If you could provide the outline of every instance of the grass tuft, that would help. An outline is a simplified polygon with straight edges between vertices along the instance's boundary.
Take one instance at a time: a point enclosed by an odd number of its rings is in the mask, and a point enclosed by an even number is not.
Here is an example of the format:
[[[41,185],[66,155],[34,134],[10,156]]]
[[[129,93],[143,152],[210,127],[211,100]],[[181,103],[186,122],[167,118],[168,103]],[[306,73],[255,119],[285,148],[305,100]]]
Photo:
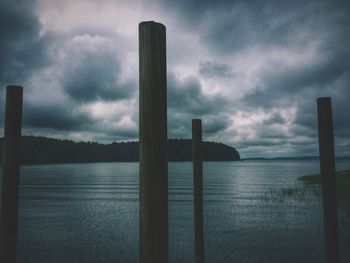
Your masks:
[[[340,172],[336,172],[336,179],[337,197],[339,201],[339,202],[343,203],[350,204],[350,171],[338,171]],[[298,181],[301,181],[307,185],[321,185],[321,178],[320,174],[313,174],[315,175],[310,175],[299,177]]]
[[[320,174],[315,174],[311,175],[307,175],[299,177],[298,180],[304,183],[301,185],[297,183],[295,187],[291,187],[279,189],[272,189],[264,193],[264,194],[261,198],[266,201],[278,201],[280,202],[288,200],[299,201],[304,200],[309,197],[315,195],[319,195],[321,190],[321,178]],[[350,207],[350,171],[340,171],[336,173],[336,177],[337,197],[340,205],[345,205]]]

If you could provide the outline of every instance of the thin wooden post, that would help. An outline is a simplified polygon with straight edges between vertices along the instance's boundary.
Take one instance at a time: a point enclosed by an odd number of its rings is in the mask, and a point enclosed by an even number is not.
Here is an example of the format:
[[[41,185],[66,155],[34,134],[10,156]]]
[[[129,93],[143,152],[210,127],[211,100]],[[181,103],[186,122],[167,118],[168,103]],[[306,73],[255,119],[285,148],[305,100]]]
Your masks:
[[[0,262],[9,263],[16,263],[16,246],[17,224],[18,201],[19,187],[20,158],[22,110],[22,98],[23,88],[19,86],[7,86],[6,94],[5,120],[3,150],[3,167],[2,190],[1,209],[0,240]]]
[[[334,138],[333,133],[332,113],[331,104],[331,98],[327,97],[317,99],[318,115],[319,152],[320,154],[320,166],[322,182],[323,207],[326,255],[327,263],[340,263],[339,248],[337,212],[336,181],[335,170]]]
[[[195,263],[204,263],[204,242],[203,219],[203,190],[202,167],[202,125],[200,119],[192,119],[192,149],[193,171],[194,199],[194,210],[195,242]]]
[[[164,25],[151,21],[147,22],[143,22],[139,24],[139,126],[140,132],[139,136],[140,142],[140,262],[145,263],[164,263],[168,262],[168,182],[167,159],[167,107],[166,74],[166,29]]]

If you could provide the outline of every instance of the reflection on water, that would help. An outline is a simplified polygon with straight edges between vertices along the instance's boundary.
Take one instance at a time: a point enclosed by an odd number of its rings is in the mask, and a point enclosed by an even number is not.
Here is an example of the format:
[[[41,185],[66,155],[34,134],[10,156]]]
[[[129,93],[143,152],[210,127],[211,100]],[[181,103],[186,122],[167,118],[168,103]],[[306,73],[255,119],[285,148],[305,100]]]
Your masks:
[[[84,263],[101,262],[138,262],[138,226],[139,222],[138,185],[138,163],[101,163],[95,164],[46,165],[22,167],[19,224],[18,263],[48,262],[53,263],[69,262]],[[319,172],[318,161],[244,161],[242,162],[209,162],[204,164],[204,198],[205,250],[206,262],[324,262],[321,201],[319,197],[311,195],[305,200],[286,200],[282,202],[269,201],[261,198],[268,190],[295,186],[297,176]],[[194,262],[193,251],[193,212],[192,169],[191,163],[169,163],[169,230],[170,262]],[[349,262],[350,254],[344,248],[350,246],[349,229],[344,220],[340,220],[343,232],[341,236],[342,254],[344,262]],[[338,170],[350,169],[350,162],[338,163]]]

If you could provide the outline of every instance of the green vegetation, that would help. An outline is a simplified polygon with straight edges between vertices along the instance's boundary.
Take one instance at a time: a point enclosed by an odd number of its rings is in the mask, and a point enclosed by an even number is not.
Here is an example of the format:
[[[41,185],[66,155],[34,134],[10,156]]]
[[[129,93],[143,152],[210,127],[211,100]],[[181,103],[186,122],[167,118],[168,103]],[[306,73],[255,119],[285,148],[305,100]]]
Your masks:
[[[340,172],[336,172],[336,179],[337,197],[339,201],[339,202],[344,203],[350,204],[350,171],[338,171]],[[316,175],[309,175],[300,177],[299,180],[303,182],[307,185],[315,185],[320,186],[321,184],[321,178],[319,174],[314,174]]]
[[[309,197],[317,195],[320,196],[321,192],[321,179],[320,174],[315,174],[313,175],[308,175],[299,177],[298,181],[302,182],[302,184],[297,184],[293,187],[284,188],[280,189],[272,189],[264,193],[262,199],[266,201],[277,201],[282,202],[287,200],[292,201],[304,200]],[[337,197],[340,205],[350,206],[350,171],[340,171],[336,173],[336,177]]]
[[[279,202],[292,201],[302,201],[316,193],[315,192],[316,188],[297,186],[293,187],[291,187],[279,189],[271,189],[263,194],[261,197],[262,200],[267,201]]]
[[[62,140],[44,137],[22,136],[22,154],[21,159],[23,164],[65,163],[101,162],[133,162],[139,160],[139,143],[135,141],[131,142],[122,142],[118,143],[114,142],[110,144],[103,144],[95,142],[76,142],[68,140]],[[220,143],[208,142],[203,142],[203,160],[208,161],[229,161],[240,160],[240,156],[238,152],[235,148]],[[170,139],[168,142],[168,161],[192,161],[191,139]],[[0,149],[2,149],[3,139],[4,138],[0,138]],[[2,161],[2,150],[0,151],[0,157]]]

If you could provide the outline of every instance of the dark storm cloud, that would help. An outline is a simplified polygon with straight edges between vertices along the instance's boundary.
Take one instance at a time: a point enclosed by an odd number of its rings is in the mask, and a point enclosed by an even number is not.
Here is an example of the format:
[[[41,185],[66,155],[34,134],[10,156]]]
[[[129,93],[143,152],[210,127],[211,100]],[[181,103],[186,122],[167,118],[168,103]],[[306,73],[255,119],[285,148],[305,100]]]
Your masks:
[[[183,113],[173,112],[170,114],[168,114],[168,120],[169,138],[191,138],[191,131],[192,119],[198,119],[198,118],[202,120],[202,124],[203,136],[208,138],[226,130],[230,124],[228,120],[227,115],[223,114],[209,114],[200,116],[189,113]]]
[[[47,53],[47,44],[52,41],[52,36],[40,37],[40,24],[35,13],[35,6],[36,2],[31,0],[25,1],[2,0],[0,3],[0,93],[1,91],[0,100],[1,104],[0,115],[0,126],[3,126],[3,121],[5,98],[5,90],[6,86],[11,84],[20,85],[25,85],[28,77],[39,68],[47,64],[49,60]]]
[[[316,120],[317,112],[317,107],[316,98],[310,98],[310,99],[299,102],[296,114],[296,116],[295,121],[294,119],[295,124],[302,126],[308,129],[313,130],[317,129],[317,118]]]
[[[334,124],[336,136],[348,137],[350,132],[349,121],[347,114],[350,110],[350,104],[346,102],[350,95],[345,89],[350,90],[350,54],[348,48],[350,44],[350,1],[344,1],[199,1],[176,1],[165,1],[168,7],[178,10],[178,14],[184,17],[183,22],[199,32],[202,42],[212,53],[224,55],[239,54],[248,50],[260,50],[262,56],[265,51],[280,49],[302,52],[314,44],[313,52],[316,54],[308,61],[294,65],[283,64],[285,57],[280,55],[281,63],[271,64],[267,61],[261,73],[259,85],[244,95],[242,100],[236,102],[242,110],[251,112],[255,109],[273,110],[291,107],[297,107],[296,117],[290,129],[292,135],[313,138],[317,137],[316,98],[322,96],[331,96],[333,103]],[[227,68],[209,64],[200,66],[200,73],[204,76],[215,77],[219,74],[225,72]],[[273,130],[266,127],[256,127],[259,137],[256,142],[271,134]],[[271,125],[284,121],[278,118],[270,121]],[[282,133],[273,135],[277,138],[284,138],[286,134]]]
[[[274,92],[283,91],[284,94],[294,94],[306,88],[310,88],[321,89],[337,79],[344,74],[350,74],[350,57],[347,51],[337,55],[331,54],[329,59],[320,59],[325,61],[313,63],[310,65],[300,65],[293,69],[289,69],[287,68],[281,72],[277,68],[274,74],[267,74],[267,78],[265,82],[269,89]],[[322,49],[322,56],[326,56],[325,52]]]
[[[336,136],[349,138],[350,136],[350,117],[349,119],[350,107],[349,99],[350,97],[350,74],[345,77],[343,82],[341,83],[342,87],[339,91],[339,93],[332,96],[332,105],[335,133]]]
[[[35,1],[20,1],[2,0],[0,3],[0,60],[0,77],[1,89],[5,84],[15,83],[23,83],[27,76],[31,74],[36,69],[43,66],[48,59],[47,52],[47,42],[52,41],[50,36],[40,37],[40,24],[35,13]]]
[[[89,116],[85,114],[79,113],[74,113],[74,105],[67,104],[63,105],[62,104],[56,105],[37,105],[30,103],[25,103],[23,110],[23,123],[26,127],[35,128],[50,128],[58,130],[81,130],[85,126],[93,123]]]
[[[39,70],[47,66],[52,62],[49,48],[53,48],[55,37],[49,34],[44,35],[40,35],[41,27],[35,10],[36,6],[36,1],[13,1],[5,0],[0,2],[0,68],[0,77],[1,93],[0,100],[5,104],[5,87],[10,84],[23,85],[24,89],[23,123],[24,127],[28,127],[64,129],[71,129],[78,126],[83,118],[74,118],[71,110],[58,105],[38,105],[28,102],[29,97],[27,95],[31,93],[32,86],[29,80],[33,75],[37,75]],[[1,114],[0,121],[3,126],[3,107],[1,107],[0,114]]]
[[[199,32],[204,44],[209,46],[213,52],[222,52],[226,53],[246,48],[250,48],[253,45],[264,45],[285,46],[296,45],[302,47],[312,36],[316,39],[323,36],[325,32],[338,34],[342,33],[342,29],[336,28],[340,26],[343,28],[349,26],[348,14],[350,9],[350,5],[349,1],[321,1],[317,0],[309,1],[278,1],[272,0],[262,1],[258,0],[252,1],[247,1],[223,0],[213,1],[209,0],[205,1],[194,0],[190,1],[175,1],[167,0],[165,1],[160,1],[165,8],[177,13],[177,15],[183,18],[178,20],[187,27],[191,27]],[[329,41],[336,43],[336,39],[329,39]],[[300,33],[307,32],[306,36]],[[333,28],[333,32],[328,30]],[[349,40],[348,36],[344,37]]]
[[[278,106],[280,107],[285,106],[283,96],[278,92],[277,94],[273,92],[270,93],[265,89],[261,87],[257,87],[257,88],[249,92],[242,98],[241,103],[242,106],[247,106],[250,108],[254,107],[261,108],[272,108]]]
[[[219,133],[224,131],[229,127],[229,123],[227,117],[227,116],[221,114],[217,115],[210,115],[212,114],[204,115],[199,116],[191,113],[180,113],[175,111],[173,112],[168,112],[168,138],[191,138],[191,127],[192,119],[201,119],[202,123],[203,137],[207,139]]]
[[[11,1],[5,0],[0,2],[0,81],[1,89],[0,103],[4,104],[5,86],[9,84],[24,85],[24,101],[23,116],[24,134],[27,127],[32,132],[49,129],[69,132],[84,130],[97,133],[99,120],[93,120],[87,108],[80,108],[88,103],[92,103],[98,100],[111,101],[116,101],[129,98],[135,95],[136,79],[124,79],[118,55],[112,44],[111,34],[103,38],[105,32],[96,28],[78,28],[75,32],[43,31],[43,26],[39,21],[39,15],[36,1]],[[0,126],[3,126],[4,105],[0,110]],[[121,137],[127,136],[127,131],[121,131]],[[56,94],[60,95],[58,99],[53,98]],[[55,101],[52,105],[45,101]],[[86,35],[93,32],[97,34]]]
[[[227,118],[221,118],[221,116],[215,115],[214,116],[210,116],[204,119],[202,124],[204,133],[209,134],[214,134],[223,131],[229,127],[229,124]]]
[[[181,1],[170,1],[165,1],[167,7],[177,10],[179,15],[184,16],[183,23],[199,33],[202,42],[211,52],[224,55],[238,54],[247,50],[262,47],[262,52],[279,48],[304,51],[311,43],[316,43],[315,47],[316,57],[308,63],[302,63],[292,66],[283,66],[283,56],[280,57],[282,63],[273,65],[266,64],[264,71],[261,76],[259,86],[249,91],[238,103],[242,110],[262,109],[270,110],[296,106],[297,112],[295,123],[291,130],[295,135],[314,136],[317,126],[315,101],[318,96],[332,96],[334,108],[334,119],[335,135],[340,136],[348,136],[350,129],[347,114],[350,110],[350,104],[345,102],[350,96],[343,88],[350,86],[350,54],[348,48],[350,44],[350,1],[344,1]],[[226,74],[227,68],[208,63],[200,66],[199,73],[206,77],[215,77],[221,74]],[[272,124],[281,121],[277,119],[271,120]],[[270,134],[262,131],[261,136]],[[345,79],[340,84],[338,79]]]
[[[324,61],[311,63],[311,65],[300,65],[290,68],[287,67],[283,69],[276,67],[276,69],[270,72],[266,72],[262,79],[264,86],[258,87],[245,95],[242,101],[249,106],[258,106],[264,108],[269,108],[277,106],[286,106],[286,103],[293,103],[294,100],[298,100],[301,94],[308,90],[308,92],[312,91],[316,94],[321,94],[335,88],[342,88],[329,85],[345,76],[350,76],[350,57],[348,52],[345,52],[340,55],[334,57],[330,59],[321,59]],[[350,85],[350,82],[344,83],[341,85]]]
[[[223,109],[226,103],[224,98],[217,96],[207,96],[203,93],[200,81],[194,76],[186,78],[182,80],[178,80],[173,74],[168,74],[168,107],[171,111],[173,109],[179,112],[185,112],[200,116],[205,114],[214,113]]]
[[[112,56],[114,55],[102,49],[93,51],[87,50],[79,50],[80,54],[76,56],[78,61],[73,60],[71,64],[65,67],[64,79],[62,83],[63,86],[68,95],[74,100],[78,102],[85,102],[94,101],[98,99],[107,100],[115,100],[128,98],[135,92],[137,84],[131,81],[120,81],[121,68],[118,60]]]
[[[169,72],[183,72],[183,76],[168,74],[168,137],[178,137],[191,138],[191,118],[202,118],[204,135],[219,141],[224,138],[242,151],[254,153],[289,152],[297,151],[311,153],[317,153],[317,139],[316,98],[322,96],[332,96],[336,140],[343,152],[348,151],[350,126],[348,117],[350,92],[350,30],[349,1],[328,1],[324,0],[298,1],[256,0],[252,1],[216,0],[149,0],[145,9],[146,16],[151,15],[160,20],[166,21],[171,42]],[[35,132],[56,130],[65,136],[88,136],[102,140],[125,140],[137,138],[137,74],[132,73],[137,70],[137,26],[132,30],[128,18],[133,24],[138,11],[132,10],[111,1],[108,12],[101,7],[102,22],[95,20],[97,1],[80,2],[72,6],[68,1],[59,2],[59,13],[55,2],[43,2],[38,7],[36,1],[14,1],[2,0],[0,4],[0,81],[2,92],[6,84],[21,84],[26,90],[24,125]],[[113,17],[125,17],[125,24],[116,24]],[[63,19],[58,23],[49,20],[57,14]],[[108,111],[112,108],[117,113],[113,116]],[[0,110],[2,124],[3,106]],[[172,32],[177,32],[175,39]],[[2,94],[0,102],[4,102]]]
[[[203,93],[200,81],[195,77],[190,77],[180,80],[173,74],[168,74],[168,124],[170,137],[175,137],[190,138],[191,130],[191,119],[198,118],[202,119],[203,125],[203,132],[210,135],[225,130],[229,125],[227,115],[223,116],[223,112],[226,110],[227,103],[225,99],[219,96],[209,96]]]
[[[317,136],[317,120],[314,118],[312,118],[312,123],[316,124],[311,129],[305,126],[300,125],[296,123],[295,125],[294,125],[289,129],[292,134],[296,137],[298,138],[302,137],[311,138],[316,138]]]
[[[334,132],[335,136],[349,138],[350,132],[350,122],[349,115],[350,109],[349,100],[350,96],[345,91],[334,94],[329,94],[332,100],[332,106],[333,120]],[[301,134],[305,134],[305,136],[317,136],[317,108],[316,97],[311,98],[306,100],[302,100],[298,105],[298,107],[296,115],[295,124],[300,127],[296,129],[295,133]]]
[[[169,0],[158,0],[159,3],[169,11],[176,12],[179,17],[183,18],[176,21],[179,23],[185,23],[189,27],[193,26],[197,26],[206,18],[205,16],[208,10],[229,8],[237,2],[233,0],[220,0],[216,1],[208,0],[200,1],[202,0],[190,0],[192,1],[182,0],[175,1]]]
[[[209,24],[202,33],[202,37],[203,41],[207,42],[209,46],[219,52],[230,52],[245,49],[257,44],[272,45],[290,45],[296,41],[298,31],[297,29],[303,21],[300,17],[303,17],[303,6],[294,6],[290,4],[286,6],[275,0],[273,4],[268,2],[263,1],[251,3],[252,2],[238,2],[230,8],[220,10],[220,18]]]

